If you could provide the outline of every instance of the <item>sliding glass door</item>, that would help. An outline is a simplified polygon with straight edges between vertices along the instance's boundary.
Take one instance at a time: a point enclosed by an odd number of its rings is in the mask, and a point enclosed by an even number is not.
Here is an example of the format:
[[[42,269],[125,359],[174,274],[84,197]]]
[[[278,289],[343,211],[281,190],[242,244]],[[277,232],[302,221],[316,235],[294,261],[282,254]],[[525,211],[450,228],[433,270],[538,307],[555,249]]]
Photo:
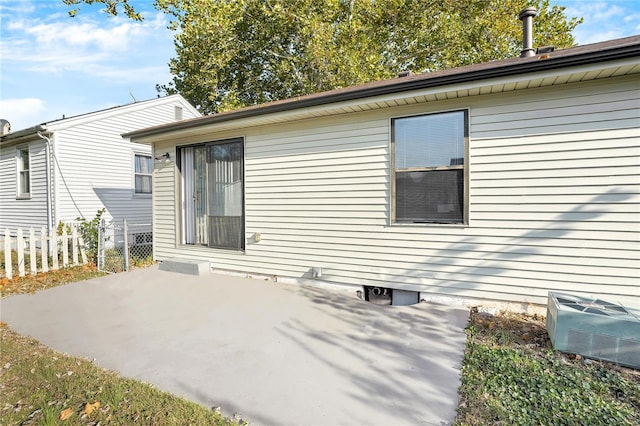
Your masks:
[[[180,149],[182,180],[182,243],[202,245],[212,247],[242,250],[244,246],[244,150],[242,138],[214,142]]]
[[[234,142],[211,145],[207,147],[207,185],[208,205],[209,245],[215,247],[221,247],[239,249],[243,249],[243,161],[243,149],[242,142]]]

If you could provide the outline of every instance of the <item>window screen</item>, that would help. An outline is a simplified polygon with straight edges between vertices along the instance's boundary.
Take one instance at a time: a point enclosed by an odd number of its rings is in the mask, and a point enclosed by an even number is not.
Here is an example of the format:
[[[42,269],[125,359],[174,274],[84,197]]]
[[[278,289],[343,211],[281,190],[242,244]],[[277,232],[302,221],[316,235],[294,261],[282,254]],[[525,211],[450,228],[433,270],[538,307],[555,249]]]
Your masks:
[[[28,197],[30,194],[30,167],[29,150],[28,146],[23,148],[18,148],[16,153],[18,182],[17,189],[17,195],[20,197]]]
[[[461,223],[465,221],[465,149],[467,114],[465,110],[452,112],[393,119],[393,131],[395,190],[395,222],[426,222]]]
[[[152,177],[153,165],[151,156],[135,154],[135,193],[150,194],[152,191]]]

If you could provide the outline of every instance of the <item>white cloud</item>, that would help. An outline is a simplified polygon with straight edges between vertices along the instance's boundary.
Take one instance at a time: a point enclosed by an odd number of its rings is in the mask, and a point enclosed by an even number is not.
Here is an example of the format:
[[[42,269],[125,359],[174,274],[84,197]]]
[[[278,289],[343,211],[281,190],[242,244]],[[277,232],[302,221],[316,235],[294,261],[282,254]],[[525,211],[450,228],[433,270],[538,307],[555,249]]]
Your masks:
[[[35,9],[35,5],[28,2],[17,2],[14,0],[0,0],[1,12],[3,15],[7,12],[16,13],[32,13]]]
[[[27,69],[33,72],[50,73],[77,72],[98,77],[110,73],[120,72],[126,76],[125,70],[130,69],[129,75],[135,76],[135,63],[143,61],[145,55],[158,37],[172,38],[171,33],[166,29],[162,32],[157,31],[165,26],[165,16],[158,12],[150,18],[140,23],[125,18],[113,17],[99,22],[89,18],[68,18],[51,22],[38,18],[26,20],[17,16],[7,22],[0,46],[0,54],[3,59],[3,67],[8,70],[14,67]],[[169,50],[165,53],[168,61],[173,52]]]
[[[638,24],[639,8],[637,2],[616,0],[610,1],[557,0],[556,0],[555,3],[566,7],[565,13],[568,18],[575,17],[583,18],[583,23],[577,27],[574,33],[577,42],[583,45],[632,35],[638,32]]]
[[[587,44],[595,43],[614,39],[624,37],[624,34],[620,31],[615,30],[601,31],[581,33],[576,30],[576,35],[582,45]]]
[[[21,99],[0,99],[0,118],[8,120],[11,124],[12,131],[14,131],[33,126],[41,123],[36,121],[42,114],[45,110],[45,103],[42,99],[36,98],[23,98]]]
[[[126,49],[130,36],[140,35],[141,31],[133,24],[126,23],[105,29],[100,27],[94,22],[86,22],[70,25],[60,22],[49,24],[41,24],[25,28],[26,33],[32,36],[38,47],[39,51],[54,49],[75,49],[79,48],[90,49],[96,49],[100,51],[121,51]]]
[[[11,121],[13,130],[18,130],[55,119],[99,110],[104,106],[122,105],[132,101],[131,93],[139,100],[157,97],[155,85],[166,83],[171,77],[167,63],[175,54],[172,32],[167,29],[167,16],[153,9],[151,3],[140,2],[135,5],[145,16],[144,22],[135,22],[123,16],[111,17],[95,8],[85,8],[73,19],[67,15],[68,8],[61,0],[13,1],[0,0],[0,57],[3,63],[0,78],[1,93],[4,98],[0,111],[0,117]]]
[[[624,15],[625,11],[624,9],[614,4],[607,2],[597,2],[581,1],[568,6],[565,12],[569,16],[574,16],[583,17],[593,23],[598,22],[608,21],[616,17]]]

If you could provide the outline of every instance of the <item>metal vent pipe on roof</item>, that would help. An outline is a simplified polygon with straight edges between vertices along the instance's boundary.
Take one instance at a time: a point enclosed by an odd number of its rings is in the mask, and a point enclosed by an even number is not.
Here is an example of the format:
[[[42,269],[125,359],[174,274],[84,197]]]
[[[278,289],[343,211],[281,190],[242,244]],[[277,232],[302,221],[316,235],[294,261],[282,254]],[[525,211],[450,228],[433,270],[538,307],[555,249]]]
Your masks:
[[[521,53],[520,57],[529,57],[535,55],[535,51],[533,47],[533,17],[537,15],[537,10],[533,7],[527,7],[519,13],[518,17],[523,23],[523,49]]]

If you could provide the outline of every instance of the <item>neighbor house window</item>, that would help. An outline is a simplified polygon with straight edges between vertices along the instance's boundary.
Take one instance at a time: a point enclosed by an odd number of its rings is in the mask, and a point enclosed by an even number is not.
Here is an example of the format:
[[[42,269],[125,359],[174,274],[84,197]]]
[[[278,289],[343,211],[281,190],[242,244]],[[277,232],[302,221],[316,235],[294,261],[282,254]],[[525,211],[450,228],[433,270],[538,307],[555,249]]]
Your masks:
[[[135,164],[134,177],[135,175],[135,194],[151,194],[152,190],[152,174],[153,168],[152,157],[148,155],[135,154],[134,160]]]
[[[394,178],[393,185],[392,216],[395,222],[402,223],[466,223],[466,177],[465,170],[467,166],[468,114],[466,110],[392,119],[393,172]]]
[[[178,152],[181,175],[182,235],[182,243],[228,249],[243,250],[245,242],[244,235],[244,146],[243,139],[229,139],[192,146],[179,148]]]
[[[30,197],[30,162],[29,147],[21,147],[16,150],[17,170],[17,197]]]

